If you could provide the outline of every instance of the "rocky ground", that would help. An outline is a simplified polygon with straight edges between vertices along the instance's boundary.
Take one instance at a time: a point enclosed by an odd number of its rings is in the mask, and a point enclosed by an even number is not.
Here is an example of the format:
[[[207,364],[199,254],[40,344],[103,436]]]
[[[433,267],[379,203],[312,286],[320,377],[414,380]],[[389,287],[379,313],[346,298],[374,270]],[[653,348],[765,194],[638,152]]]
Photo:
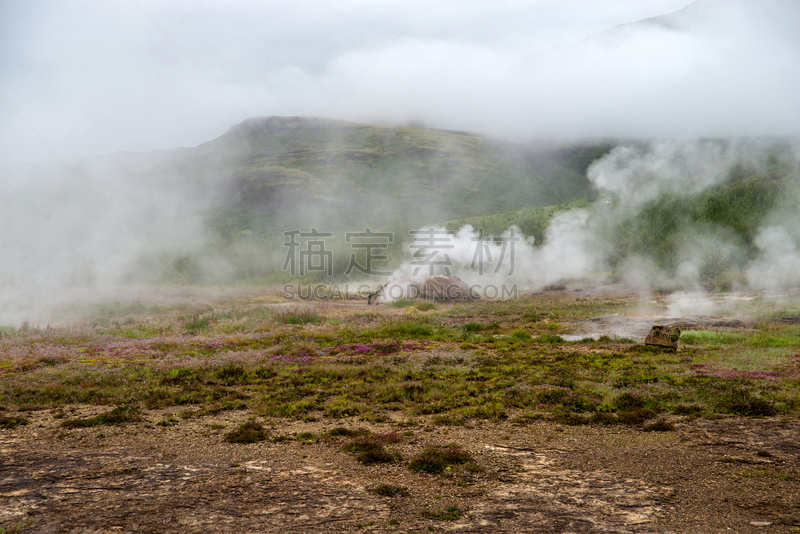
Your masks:
[[[224,434],[249,417],[246,412],[226,412],[187,419],[170,418],[174,411],[146,411],[144,422],[68,430],[59,426],[65,414],[58,410],[22,413],[31,424],[0,432],[0,532],[411,532],[447,531],[470,532],[634,532],[728,533],[800,531],[800,422],[795,418],[676,420],[676,431],[646,432],[626,427],[566,426],[540,420],[521,427],[508,422],[452,427],[431,426],[423,419],[372,424],[350,419],[267,423],[272,439],[252,444],[226,443]],[[399,436],[394,448],[405,459],[394,463],[364,466],[342,449],[343,441],[302,436],[319,435],[339,425]],[[407,460],[427,445],[456,443],[474,455],[481,472],[452,469],[440,474],[411,473]],[[103,411],[97,407],[78,406],[68,416],[89,416]],[[397,489],[399,495],[385,496],[371,491],[383,484]]]

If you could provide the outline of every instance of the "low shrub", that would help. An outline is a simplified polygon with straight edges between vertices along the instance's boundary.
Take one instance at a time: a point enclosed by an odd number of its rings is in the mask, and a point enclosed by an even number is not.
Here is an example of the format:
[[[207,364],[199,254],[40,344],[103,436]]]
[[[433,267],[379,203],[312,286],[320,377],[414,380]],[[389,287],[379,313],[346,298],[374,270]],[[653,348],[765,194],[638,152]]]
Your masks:
[[[619,417],[613,413],[603,412],[596,412],[591,416],[590,421],[591,423],[605,425],[611,425],[618,424],[621,422]]]
[[[188,335],[197,335],[209,329],[210,325],[217,319],[211,314],[201,314],[197,313],[184,319],[184,333]]]
[[[675,425],[671,422],[667,421],[663,419],[660,419],[651,423],[644,425],[643,430],[648,431],[671,431],[675,430]]]
[[[517,329],[512,332],[512,337],[519,339],[524,341],[533,339],[530,333],[523,329]]]
[[[463,426],[465,422],[464,417],[457,417],[449,413],[435,415],[432,419],[432,423],[437,425],[446,426]]]
[[[672,412],[679,415],[700,415],[704,410],[703,406],[695,404],[680,403],[673,408]]]
[[[16,417],[0,416],[0,428],[7,429],[13,429],[19,426],[23,425],[27,425],[31,422],[27,418],[21,417]]]
[[[439,473],[452,466],[457,465],[464,465],[471,470],[477,470],[479,469],[474,459],[470,453],[462,449],[456,443],[444,446],[429,446],[422,452],[413,458],[408,466],[409,470],[416,472]]]
[[[366,465],[373,465],[379,463],[390,463],[401,458],[399,454],[386,448],[379,438],[375,436],[360,436],[346,444],[343,448],[345,451],[355,454],[358,461]]]
[[[537,337],[536,341],[540,343],[546,343],[551,344],[564,342],[564,339],[560,335],[554,334],[549,334],[545,333],[547,334],[542,334]]]
[[[550,420],[557,423],[575,426],[588,424],[592,421],[592,417],[575,413],[568,409],[556,409],[550,417]]]
[[[405,487],[387,484],[382,484],[368,490],[375,494],[392,498],[397,497],[404,497],[409,495],[408,491]]]
[[[302,432],[298,434],[297,433],[296,438],[298,442],[306,444],[309,443],[313,443],[316,437],[315,433],[309,432]]]
[[[348,417],[361,414],[369,411],[369,407],[365,403],[353,401],[344,397],[335,397],[325,405],[325,415],[331,417],[337,418]]]
[[[113,409],[108,412],[92,417],[80,419],[81,418],[67,420],[61,423],[61,426],[65,428],[80,428],[91,427],[101,425],[111,425],[142,421],[139,407],[133,407],[121,406]]]
[[[264,428],[262,424],[254,420],[250,420],[243,423],[225,436],[225,441],[231,443],[253,443],[263,441],[269,438],[269,434],[268,430]]]
[[[520,415],[511,420],[511,423],[517,426],[525,426],[537,421],[540,421],[546,417],[542,414],[538,413],[526,413],[521,415]]]
[[[435,304],[429,301],[418,299],[410,300],[412,299],[399,299],[392,302],[392,307],[415,307],[421,311],[428,311],[436,308]]]
[[[658,414],[653,410],[644,408],[634,408],[618,412],[619,421],[628,425],[636,425],[644,423],[646,420],[651,419]]]
[[[719,410],[725,413],[744,416],[762,416],[769,417],[777,414],[777,410],[772,403],[754,396],[746,390],[742,389],[738,389],[724,393],[717,400],[716,405]]]
[[[423,510],[422,515],[428,519],[452,521],[460,519],[467,510],[468,509],[462,509],[455,506],[448,506],[446,507],[434,510]]]
[[[352,437],[370,435],[370,430],[360,428],[354,429],[346,428],[348,427],[337,426],[332,429],[326,433],[327,436],[335,438],[342,437]]]
[[[278,323],[290,325],[318,324],[323,321],[323,316],[311,309],[301,310],[296,309],[291,311],[282,312],[275,314],[274,318]]]
[[[649,398],[639,393],[633,392],[624,392],[614,400],[615,409],[623,411],[629,409],[644,408]]]

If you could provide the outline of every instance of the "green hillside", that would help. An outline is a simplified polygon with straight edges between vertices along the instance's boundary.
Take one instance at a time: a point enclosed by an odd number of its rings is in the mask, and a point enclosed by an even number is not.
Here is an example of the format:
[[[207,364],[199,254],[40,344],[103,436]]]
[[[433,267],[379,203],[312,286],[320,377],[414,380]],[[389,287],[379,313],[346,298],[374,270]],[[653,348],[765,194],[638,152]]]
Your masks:
[[[325,119],[271,117],[248,121],[233,127],[223,136],[193,149],[197,168],[205,175],[216,174],[227,182],[231,203],[214,222],[214,228],[227,237],[235,237],[237,232],[259,233],[278,228],[322,226],[336,230],[364,227],[413,226],[444,220],[496,213],[532,206],[548,206],[587,197],[588,189],[585,168],[570,166],[574,157],[596,148],[580,149],[515,147],[501,141],[461,132],[440,131],[414,127],[377,126]]]
[[[640,210],[626,216],[621,215],[602,228],[603,238],[614,252],[612,266],[622,266],[627,259],[635,255],[649,258],[667,274],[674,275],[681,260],[686,260],[686,250],[694,248],[700,259],[700,280],[710,289],[729,287],[733,281],[741,276],[741,269],[759,253],[756,238],[765,225],[780,224],[792,226],[797,212],[796,200],[800,185],[800,170],[790,147],[777,143],[766,150],[766,164],[759,164],[752,160],[733,167],[723,182],[696,195],[664,194],[649,202]],[[716,235],[725,245],[702,250],[697,247],[696,234]],[[786,243],[789,248],[794,243]]]
[[[442,224],[453,230],[469,224],[489,235],[498,235],[514,224],[541,246],[551,219],[559,210],[580,206],[590,210],[588,224],[612,269],[624,276],[628,260],[644,258],[670,278],[686,260],[699,265],[700,275],[708,287],[724,287],[741,275],[748,261],[760,254],[755,241],[760,230],[777,212],[792,213],[800,173],[791,143],[765,140],[761,149],[754,149],[712,187],[690,195],[680,191],[664,193],[641,205],[592,189],[586,175],[590,165],[610,152],[618,142],[599,141],[560,145],[540,143],[513,144],[473,134],[408,126],[402,127],[363,124],[327,119],[272,117],[244,121],[216,139],[192,148],[141,154],[117,154],[94,159],[125,169],[126,176],[148,190],[170,181],[180,184],[202,212],[205,235],[201,246],[185,250],[171,263],[177,272],[165,271],[160,279],[197,282],[226,279],[279,282],[288,278],[281,268],[286,254],[284,230],[331,232],[327,247],[333,253],[334,277],[343,274],[354,248],[346,244],[345,233],[369,229],[393,232],[396,239],[388,245],[387,269],[400,263],[408,231],[429,224]],[[146,256],[131,269],[131,279],[152,277],[161,270],[161,259]],[[223,276],[207,267],[224,263]],[[697,236],[712,236],[706,242]]]
[[[790,143],[768,142],[745,158],[714,186],[689,196],[680,192],[665,193],[633,208],[626,199],[606,196],[592,189],[585,173],[592,163],[607,154],[616,143],[596,141],[564,145],[526,143],[517,145],[473,134],[413,127],[370,125],[327,119],[272,117],[244,121],[216,139],[192,148],[141,154],[117,154],[93,159],[125,169],[126,176],[148,190],[170,181],[180,184],[202,212],[205,234],[201,247],[185,250],[171,263],[179,274],[167,270],[162,276],[179,281],[203,282],[220,277],[206,267],[222,259],[228,276],[237,280],[276,281],[287,279],[281,268],[286,252],[284,230],[331,232],[326,247],[333,252],[334,276],[342,274],[354,249],[345,242],[345,233],[369,229],[393,232],[396,238],[388,247],[388,269],[400,263],[409,230],[433,223],[456,229],[468,223],[488,235],[498,235],[514,224],[541,246],[551,219],[559,210],[580,206],[590,210],[589,226],[603,246],[611,268],[622,274],[629,259],[644,258],[671,277],[685,260],[700,264],[701,276],[709,287],[727,285],[758,252],[755,240],[762,226],[779,210],[791,214],[799,173]],[[133,279],[159,271],[161,262],[155,257],[144,258],[131,269]],[[699,245],[698,235],[711,235],[719,246]]]
[[[519,210],[513,210],[496,214],[490,214],[467,218],[457,219],[443,223],[446,228],[453,230],[457,230],[468,224],[485,236],[500,236],[513,225],[518,227],[525,236],[533,236],[537,245],[545,241],[545,232],[555,214],[561,211],[576,208],[587,208],[591,205],[585,198],[567,204],[559,204],[548,206],[533,206]]]
[[[206,249],[185,252],[173,264],[182,279],[201,281],[208,278],[200,267],[208,258],[221,257],[233,268],[236,279],[281,281],[285,276],[280,269],[285,253],[283,231],[290,230],[332,232],[335,272],[342,273],[353,249],[344,245],[344,233],[370,228],[394,232],[396,238],[389,248],[389,265],[400,261],[408,230],[448,220],[494,215],[563,204],[586,198],[591,194],[585,172],[589,163],[609,151],[609,145],[541,146],[526,144],[518,146],[473,134],[413,127],[378,126],[327,119],[272,117],[244,121],[216,139],[194,148],[136,156],[148,156],[125,164],[144,181],[163,174],[163,179],[178,179],[198,188],[218,193],[206,209]],[[533,216],[539,236],[548,217]],[[144,261],[136,265],[135,272],[150,272],[153,268]]]
[[[400,258],[409,230],[446,221],[493,216],[546,207],[566,205],[592,196],[586,171],[589,164],[609,151],[611,145],[589,143],[568,145],[526,142],[517,144],[469,133],[410,126],[371,125],[328,119],[293,117],[270,117],[245,120],[217,138],[195,147],[140,153],[121,153],[83,158],[64,171],[67,176],[73,167],[104,198],[114,198],[129,190],[130,196],[119,199],[119,207],[134,220],[155,209],[184,215],[189,227],[200,221],[202,228],[177,241],[191,245],[173,251],[168,244],[159,251],[145,248],[129,270],[129,281],[157,279],[197,282],[234,279],[265,280],[280,276],[285,250],[284,230],[331,232],[337,272],[346,268],[352,248],[345,244],[345,233],[370,229],[393,232],[396,237],[388,252],[392,260]],[[530,224],[519,224],[539,237],[547,217],[531,212]],[[151,229],[146,242],[171,233],[174,229],[167,226]],[[179,274],[163,267],[163,258],[174,258],[172,265]],[[149,227],[144,221],[137,228]]]

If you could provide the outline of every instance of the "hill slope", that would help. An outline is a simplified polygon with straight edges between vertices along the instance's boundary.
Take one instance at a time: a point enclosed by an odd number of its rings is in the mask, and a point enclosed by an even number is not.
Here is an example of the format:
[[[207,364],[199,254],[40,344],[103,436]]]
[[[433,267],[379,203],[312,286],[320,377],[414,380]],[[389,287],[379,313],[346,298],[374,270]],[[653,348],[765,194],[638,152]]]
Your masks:
[[[68,285],[158,280],[180,272],[180,280],[200,281],[238,279],[279,271],[285,253],[283,231],[297,229],[306,232],[313,228],[338,234],[367,227],[393,230],[398,236],[425,224],[569,202],[586,197],[590,185],[585,174],[588,163],[608,151],[608,146],[590,144],[569,146],[530,144],[516,146],[473,134],[412,127],[377,126],[336,120],[295,117],[271,117],[246,120],[219,137],[198,146],[145,153],[118,153],[64,161],[53,159],[40,166],[0,168],[0,185],[6,195],[13,194],[0,216],[0,223],[20,231],[8,233],[2,242],[4,255],[0,256],[0,284],[57,280]]]
[[[411,226],[448,219],[500,212],[532,205],[553,205],[584,198],[589,190],[584,168],[568,169],[571,158],[593,148],[532,147],[514,147],[501,141],[461,132],[439,131],[413,127],[378,126],[326,119],[268,117],[249,120],[233,127],[223,136],[191,150],[196,172],[225,186],[227,208],[215,225],[221,229],[254,225],[261,228],[324,225],[334,228],[397,225]]]

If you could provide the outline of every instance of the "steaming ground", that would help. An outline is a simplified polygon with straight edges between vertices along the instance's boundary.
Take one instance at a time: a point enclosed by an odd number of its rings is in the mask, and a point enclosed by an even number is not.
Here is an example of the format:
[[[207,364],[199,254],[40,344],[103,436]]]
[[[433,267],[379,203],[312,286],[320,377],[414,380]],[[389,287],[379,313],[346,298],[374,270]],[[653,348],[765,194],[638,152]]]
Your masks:
[[[771,147],[763,141],[670,140],[619,146],[590,167],[588,176],[601,192],[601,201],[595,204],[592,214],[593,232],[600,242],[613,240],[613,225],[631,221],[645,209],[655,203],[692,198],[731,182],[733,175],[745,167],[765,175],[775,163],[769,161]],[[699,224],[685,218],[679,224],[673,260],[675,268],[670,272],[653,263],[652,259],[635,250],[629,251],[620,275],[650,287],[661,284],[700,288],[702,264],[710,252],[718,254],[722,263],[742,274],[732,285],[744,289],[783,288],[796,286],[800,281],[797,271],[786,268],[797,260],[798,232],[797,225],[800,154],[794,141],[783,150],[784,163],[793,170],[782,184],[781,199],[760,221],[755,233],[754,246],[748,246],[744,241],[745,236],[728,226],[705,223]],[[676,239],[665,231],[647,236],[652,241]]]
[[[752,243],[746,243],[747,235],[724,223],[695,222],[689,217],[677,212],[666,215],[679,218],[672,228],[656,226],[653,233],[641,235],[640,248],[628,245],[624,250],[618,245],[646,210],[672,210],[677,201],[689,201],[724,187],[737,187],[731,176],[747,168],[765,174],[776,164],[768,161],[772,147],[762,141],[684,140],[664,140],[619,145],[589,167],[588,176],[598,193],[598,199],[588,208],[565,211],[555,215],[545,233],[544,243],[536,244],[515,228],[508,230],[521,238],[516,244],[515,270],[504,282],[514,281],[528,286],[541,287],[563,280],[610,276],[629,285],[650,288],[666,287],[683,292],[702,294],[709,262],[715,259],[730,278],[729,287],[742,291],[791,288],[800,285],[800,230],[800,188],[800,153],[795,143],[783,151],[784,165],[792,170],[780,185],[780,200],[761,219],[753,229]],[[480,233],[469,225],[456,232],[453,254],[463,265],[468,265]],[[670,245],[669,266],[646,250],[663,243]],[[494,243],[486,245],[495,258],[501,256],[500,246]]]
[[[762,141],[708,140],[659,140],[619,145],[588,168],[588,176],[598,193],[598,198],[589,208],[564,211],[554,216],[546,231],[543,243],[537,243],[514,226],[496,239],[482,239],[480,230],[468,225],[455,232],[449,253],[460,266],[474,266],[478,247],[484,247],[482,258],[494,258],[491,269],[479,276],[474,268],[460,271],[459,276],[475,283],[516,283],[539,288],[564,280],[613,276],[627,284],[646,288],[669,287],[679,291],[702,294],[705,264],[715,257],[731,277],[730,287],[743,291],[797,287],[800,282],[800,248],[800,188],[800,154],[795,143],[783,152],[784,164],[793,170],[782,184],[781,200],[765,215],[754,229],[753,244],[745,243],[746,236],[727,225],[693,221],[689,216],[679,220],[676,228],[656,227],[654,233],[641,237],[649,247],[662,241],[671,245],[671,266],[662,265],[644,247],[620,249],[619,240],[645,211],[685,199],[689,200],[730,185],[733,174],[749,167],[760,173],[768,173],[770,150],[775,147]],[[514,245],[514,268],[495,269],[504,253],[501,242],[512,234],[518,238]],[[401,271],[407,272],[413,267],[407,263]]]
[[[554,213],[539,243],[516,225],[492,237],[475,223],[456,228],[437,258],[449,257],[451,272],[472,285],[515,286],[529,292],[572,280],[591,285],[608,283],[701,296],[707,290],[749,291],[762,290],[781,291],[800,286],[800,153],[796,141],[787,139],[734,140],[669,139],[618,143],[610,152],[591,163],[586,174],[593,188],[594,202]],[[40,167],[5,168],[2,192],[7,200],[0,211],[3,233],[0,261],[0,324],[17,326],[25,322],[42,325],[63,321],[63,309],[112,300],[135,303],[147,292],[174,294],[184,291],[201,301],[206,287],[253,284],[251,273],[272,273],[289,282],[287,273],[280,271],[287,252],[276,225],[251,238],[248,221],[271,207],[245,203],[230,212],[231,189],[225,189],[225,160],[246,157],[255,148],[239,145],[233,152],[214,153],[201,161],[214,172],[196,175],[199,163],[187,152],[122,155],[74,161],[50,161]],[[778,197],[756,214],[752,207],[722,206],[731,213],[742,210],[743,230],[739,220],[702,221],[678,210],[702,197],[748,187],[771,187]],[[404,248],[389,267],[399,276],[429,270],[413,264],[415,250],[402,227],[393,228]],[[323,232],[331,210],[319,210],[311,200],[297,209],[318,218]],[[384,204],[363,203],[353,213],[367,217],[382,210]],[[227,216],[225,234],[214,234],[213,223]],[[373,276],[368,281],[374,288],[384,280]],[[434,225],[417,228],[446,230],[432,219]],[[480,199],[488,206],[497,198]],[[237,195],[246,201],[250,191]],[[346,261],[350,251],[339,254]],[[443,202],[438,210],[448,213]],[[434,169],[447,167],[440,161]],[[434,274],[446,273],[440,266]],[[642,229],[643,220],[652,226]]]
[[[253,288],[225,286],[197,286],[163,285],[151,286],[119,285],[91,287],[57,288],[29,285],[15,290],[4,290],[0,305],[0,325],[19,327],[22,323],[32,328],[61,327],[89,324],[96,322],[123,322],[133,314],[137,314],[174,308],[184,310],[188,313],[210,311],[214,303],[226,299],[236,299],[251,294]]]

